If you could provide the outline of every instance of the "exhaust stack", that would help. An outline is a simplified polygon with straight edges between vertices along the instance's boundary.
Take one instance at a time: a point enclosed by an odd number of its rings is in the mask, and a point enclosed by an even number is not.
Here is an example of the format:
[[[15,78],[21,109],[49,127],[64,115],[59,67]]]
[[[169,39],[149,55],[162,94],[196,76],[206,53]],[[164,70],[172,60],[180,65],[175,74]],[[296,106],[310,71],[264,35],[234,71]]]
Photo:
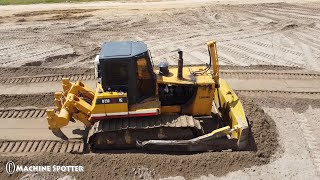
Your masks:
[[[183,79],[183,51],[179,50],[178,52],[179,56],[178,63],[178,73],[177,78],[179,79]]]

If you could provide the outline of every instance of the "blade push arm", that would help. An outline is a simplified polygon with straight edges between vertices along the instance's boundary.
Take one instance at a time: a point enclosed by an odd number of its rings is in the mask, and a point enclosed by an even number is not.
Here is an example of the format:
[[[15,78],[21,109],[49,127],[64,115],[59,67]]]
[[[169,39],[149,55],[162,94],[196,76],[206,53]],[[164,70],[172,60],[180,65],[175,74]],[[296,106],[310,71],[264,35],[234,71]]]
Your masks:
[[[211,61],[212,65],[213,72],[214,78],[215,83],[216,87],[219,87],[219,75],[218,58],[216,44],[216,42],[214,41],[209,41],[207,44],[208,48]]]

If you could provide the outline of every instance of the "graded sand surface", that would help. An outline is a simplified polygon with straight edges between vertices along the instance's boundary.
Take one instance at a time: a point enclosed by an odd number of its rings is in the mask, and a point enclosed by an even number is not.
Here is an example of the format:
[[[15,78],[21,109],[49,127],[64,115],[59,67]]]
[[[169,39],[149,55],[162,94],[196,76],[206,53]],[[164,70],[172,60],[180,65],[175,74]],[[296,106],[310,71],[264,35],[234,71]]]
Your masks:
[[[47,4],[12,6],[0,6],[0,170],[0,179],[55,179],[63,177],[69,179],[202,179],[320,179],[320,135],[319,130],[320,94],[320,3],[313,1],[267,1],[250,0],[246,1],[234,0],[227,1],[189,0],[180,1],[136,2],[102,2],[67,4]],[[101,43],[105,41],[140,40],[145,41],[149,48],[155,65],[164,59],[171,65],[176,65],[178,56],[176,50],[180,47],[184,52],[184,61],[186,65],[209,63],[206,42],[213,39],[217,41],[221,77],[225,79],[239,96],[244,106],[252,131],[249,146],[245,151],[235,152],[211,152],[191,154],[162,154],[158,152],[131,151],[82,154],[84,146],[77,135],[72,135],[72,129],[76,128],[83,129],[82,123],[72,123],[62,130],[73,139],[69,142],[59,141],[47,128],[45,109],[54,107],[53,92],[62,90],[61,79],[67,77],[72,81],[81,80],[93,89],[96,82],[94,75],[94,58],[99,52]],[[8,160],[25,165],[83,165],[86,173],[16,173],[10,176],[5,172],[5,165]]]

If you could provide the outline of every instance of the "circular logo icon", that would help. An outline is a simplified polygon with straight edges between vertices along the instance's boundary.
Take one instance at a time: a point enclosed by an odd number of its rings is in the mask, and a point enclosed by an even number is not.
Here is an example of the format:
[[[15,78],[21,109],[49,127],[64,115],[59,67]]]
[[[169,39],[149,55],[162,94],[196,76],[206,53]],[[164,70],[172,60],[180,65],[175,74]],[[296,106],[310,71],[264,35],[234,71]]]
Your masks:
[[[8,161],[6,165],[6,172],[9,174],[13,174],[15,171],[16,167],[14,162],[10,161]]]

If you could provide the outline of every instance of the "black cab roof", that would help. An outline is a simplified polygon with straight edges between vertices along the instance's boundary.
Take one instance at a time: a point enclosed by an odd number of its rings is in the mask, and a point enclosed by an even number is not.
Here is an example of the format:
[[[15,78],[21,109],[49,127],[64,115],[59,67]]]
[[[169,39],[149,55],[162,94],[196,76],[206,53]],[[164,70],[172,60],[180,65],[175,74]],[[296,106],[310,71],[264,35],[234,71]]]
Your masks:
[[[105,42],[102,44],[102,48],[99,57],[99,59],[107,59],[120,58],[124,58],[133,57],[143,53],[147,51],[147,46],[144,42],[140,41],[115,41],[113,42]]]

